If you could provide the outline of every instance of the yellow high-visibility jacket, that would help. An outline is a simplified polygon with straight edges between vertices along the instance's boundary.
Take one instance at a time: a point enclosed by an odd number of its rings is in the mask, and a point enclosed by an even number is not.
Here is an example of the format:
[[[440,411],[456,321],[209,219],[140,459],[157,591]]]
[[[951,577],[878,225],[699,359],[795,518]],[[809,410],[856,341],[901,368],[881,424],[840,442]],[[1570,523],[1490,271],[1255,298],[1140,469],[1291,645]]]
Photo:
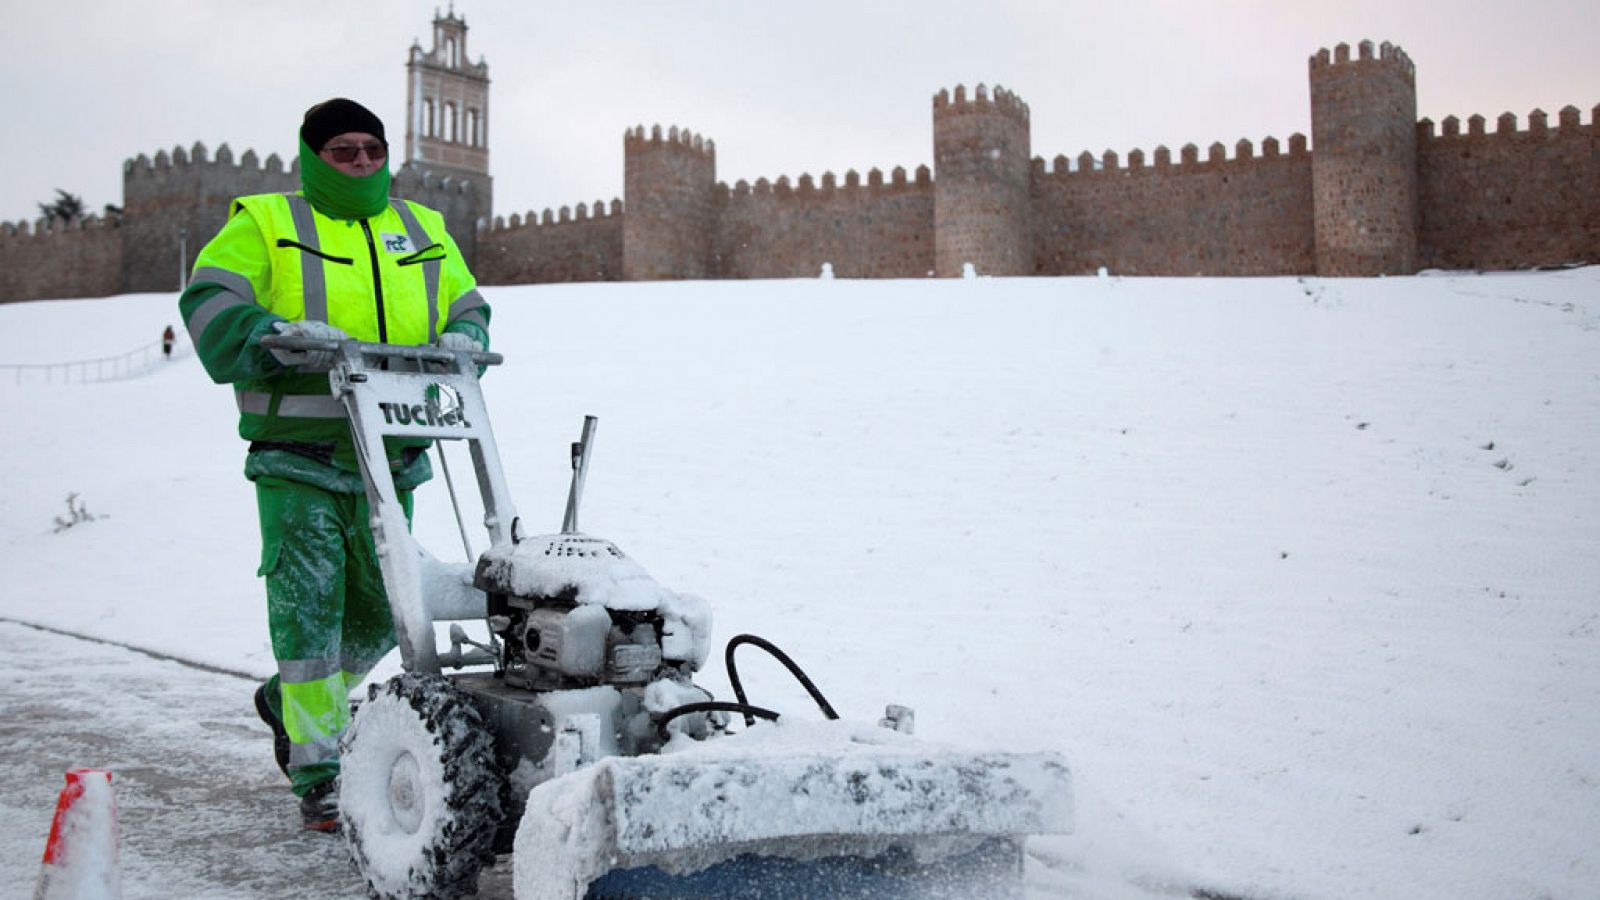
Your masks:
[[[300,193],[252,195],[235,199],[227,225],[199,253],[190,282],[180,300],[180,310],[202,364],[215,382],[233,384],[239,411],[239,434],[258,449],[296,448],[349,474],[357,471],[344,407],[330,393],[326,373],[296,373],[280,365],[258,342],[280,322],[308,319],[330,323],[356,340],[415,345],[430,343],[446,331],[469,334],[487,349],[490,312],[439,213],[419,204],[394,198],[380,214],[361,220],[336,219],[319,213]],[[412,461],[405,440],[388,439],[390,462]],[[360,485],[357,478],[338,480],[346,488]],[[277,472],[306,481],[305,473]]]

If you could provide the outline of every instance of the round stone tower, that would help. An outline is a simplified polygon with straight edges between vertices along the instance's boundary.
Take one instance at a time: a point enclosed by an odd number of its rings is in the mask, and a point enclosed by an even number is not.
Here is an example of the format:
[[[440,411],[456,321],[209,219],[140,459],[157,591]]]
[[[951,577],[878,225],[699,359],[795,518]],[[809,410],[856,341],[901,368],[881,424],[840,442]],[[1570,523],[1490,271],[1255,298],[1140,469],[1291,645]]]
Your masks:
[[[1312,159],[1316,265],[1319,276],[1369,276],[1415,273],[1418,256],[1418,167],[1415,71],[1411,60],[1398,48],[1384,42],[1377,54],[1371,41],[1362,41],[1357,59],[1350,59],[1350,46],[1340,43],[1331,56],[1325,48],[1309,60],[1313,146]]]
[[[623,233],[623,279],[628,280],[702,279],[712,276],[712,255],[714,220],[715,150],[713,142],[674,127],[664,136],[659,124],[647,135],[643,126],[628,131],[625,137],[625,185]]]
[[[939,277],[959,277],[968,262],[982,275],[1034,275],[1030,178],[1030,120],[1028,107],[1017,96],[997,86],[992,95],[980,84],[969,101],[964,88],[957,86],[953,96],[943,90],[933,99],[935,258],[935,271]]]

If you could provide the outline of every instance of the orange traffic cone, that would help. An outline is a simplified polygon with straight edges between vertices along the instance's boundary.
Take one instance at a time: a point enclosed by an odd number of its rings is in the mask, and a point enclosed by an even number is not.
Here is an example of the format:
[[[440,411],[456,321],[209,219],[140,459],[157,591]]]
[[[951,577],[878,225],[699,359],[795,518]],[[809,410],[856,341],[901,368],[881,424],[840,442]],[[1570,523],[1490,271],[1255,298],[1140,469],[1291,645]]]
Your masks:
[[[119,900],[121,893],[118,860],[116,813],[110,772],[102,769],[75,769],[66,773],[66,786],[60,793],[33,900]]]

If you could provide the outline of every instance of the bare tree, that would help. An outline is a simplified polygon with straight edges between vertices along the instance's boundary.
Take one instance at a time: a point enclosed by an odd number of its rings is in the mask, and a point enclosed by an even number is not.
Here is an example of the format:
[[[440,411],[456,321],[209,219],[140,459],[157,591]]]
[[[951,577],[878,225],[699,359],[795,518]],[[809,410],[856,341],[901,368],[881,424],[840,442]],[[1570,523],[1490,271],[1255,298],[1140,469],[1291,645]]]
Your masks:
[[[47,219],[58,219],[67,224],[75,222],[83,218],[86,213],[85,207],[81,197],[61,189],[57,188],[55,199],[51,202],[38,204],[41,214]]]

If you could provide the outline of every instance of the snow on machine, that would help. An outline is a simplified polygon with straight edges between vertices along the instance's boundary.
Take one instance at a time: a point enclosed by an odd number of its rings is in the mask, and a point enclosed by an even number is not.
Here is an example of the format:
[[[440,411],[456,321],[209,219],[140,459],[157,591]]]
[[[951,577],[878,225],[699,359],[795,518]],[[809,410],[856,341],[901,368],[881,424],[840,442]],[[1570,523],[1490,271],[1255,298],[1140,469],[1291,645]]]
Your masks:
[[[912,711],[891,705],[878,723],[845,723],[795,663],[766,640],[743,634],[728,643],[724,660],[737,701],[724,703],[691,680],[709,655],[711,614],[704,600],[665,589],[612,542],[579,532],[577,517],[596,425],[590,417],[572,448],[572,480],[561,533],[529,536],[512,505],[477,377],[479,366],[501,363],[499,354],[272,336],[263,342],[303,350],[337,350],[329,381],[348,412],[372,514],[372,527],[405,672],[368,690],[343,741],[339,808],[349,849],[374,898],[454,898],[474,893],[481,867],[510,851],[518,900],[624,897],[1019,897],[1026,836],[1072,830],[1070,770],[1054,753],[975,752],[930,746],[911,737]],[[438,563],[413,540],[385,463],[384,436],[468,442],[491,546],[471,565]],[[801,681],[828,721],[778,720],[776,713],[748,703],[733,657],[745,645],[771,653]],[[440,649],[435,622],[486,621],[489,636],[480,643],[452,623],[448,649]]]

